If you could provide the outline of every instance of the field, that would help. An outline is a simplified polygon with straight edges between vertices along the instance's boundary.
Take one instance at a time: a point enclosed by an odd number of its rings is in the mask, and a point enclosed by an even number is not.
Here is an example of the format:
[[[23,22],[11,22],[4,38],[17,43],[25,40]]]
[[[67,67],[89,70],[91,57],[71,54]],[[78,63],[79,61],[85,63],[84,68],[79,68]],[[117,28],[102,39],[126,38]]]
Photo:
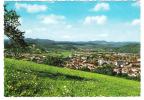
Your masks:
[[[60,50],[58,51],[54,51],[56,52],[52,51],[48,53],[43,53],[43,55],[48,56],[46,55],[57,56],[62,56],[67,57],[72,54],[72,51],[64,50]]]
[[[121,78],[104,75],[93,73],[75,70],[70,69],[66,68],[62,68],[40,64],[37,64],[33,62],[24,61],[5,58],[5,66],[4,77],[5,83],[4,81],[5,88],[4,95],[7,96],[139,96],[140,94],[140,82],[132,80],[123,79]]]

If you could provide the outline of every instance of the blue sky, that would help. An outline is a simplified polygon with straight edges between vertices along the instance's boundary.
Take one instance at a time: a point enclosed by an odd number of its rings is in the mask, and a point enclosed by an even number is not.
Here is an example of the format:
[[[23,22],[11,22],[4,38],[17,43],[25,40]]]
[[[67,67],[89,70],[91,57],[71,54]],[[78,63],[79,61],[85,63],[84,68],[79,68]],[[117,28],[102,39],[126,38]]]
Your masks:
[[[25,31],[25,37],[28,38],[34,38],[49,39],[59,41],[93,41],[97,40],[114,41],[140,41],[140,11],[139,2],[134,2],[130,1],[124,2],[91,2],[41,2],[9,2],[7,1],[9,10],[10,9],[15,9],[20,16],[21,16],[20,20],[21,24],[20,29],[24,31]]]

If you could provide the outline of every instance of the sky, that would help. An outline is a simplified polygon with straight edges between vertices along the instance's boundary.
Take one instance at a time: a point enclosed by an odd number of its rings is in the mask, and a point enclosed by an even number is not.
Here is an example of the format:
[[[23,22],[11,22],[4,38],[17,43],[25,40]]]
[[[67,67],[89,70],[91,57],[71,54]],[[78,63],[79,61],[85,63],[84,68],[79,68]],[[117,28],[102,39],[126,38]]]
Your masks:
[[[98,1],[88,2],[84,1],[66,2],[59,1],[51,2],[40,2],[36,1],[31,2],[25,1],[21,2],[15,1],[5,1],[5,4],[8,4],[8,9],[15,9],[17,13],[21,16],[20,19],[21,24],[20,29],[25,32],[25,37],[27,38],[31,38],[48,39],[58,41],[95,41],[99,40],[112,41],[119,42],[130,41],[134,41],[139,42],[140,40],[140,7],[139,2],[130,1],[124,2],[102,2]]]

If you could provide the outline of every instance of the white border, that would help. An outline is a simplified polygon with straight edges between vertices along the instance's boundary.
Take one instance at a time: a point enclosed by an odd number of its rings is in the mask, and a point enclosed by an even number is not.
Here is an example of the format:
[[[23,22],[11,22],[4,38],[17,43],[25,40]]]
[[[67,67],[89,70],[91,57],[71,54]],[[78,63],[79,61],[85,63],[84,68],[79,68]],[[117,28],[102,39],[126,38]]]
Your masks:
[[[144,97],[144,0],[141,0],[141,96]]]
[[[3,60],[4,58],[3,53],[4,47],[3,36],[4,38],[3,34],[4,32],[3,21],[3,14],[4,16],[3,12],[4,13],[3,9],[3,5],[4,1],[2,0],[0,3],[0,13],[1,11],[0,16],[0,96],[3,96],[4,92],[4,64]]]
[[[2,0],[0,2],[0,11],[1,9],[0,18],[0,99],[9,99],[7,100],[14,99],[24,99],[22,100],[26,99],[29,100],[33,99],[37,100],[42,99],[48,100],[46,99],[61,99],[65,100],[69,99],[73,99],[77,100],[82,99],[97,99],[106,100],[104,99],[110,100],[114,99],[121,100],[139,100],[143,99],[144,100],[144,0],[141,0],[141,97],[79,97],[81,98],[77,97],[63,97],[65,98],[61,97],[32,97],[34,98],[24,97],[26,98],[20,97],[15,98],[13,97],[4,97],[4,83],[3,85],[4,79],[4,61],[3,63],[4,58],[3,54],[4,46],[4,41],[3,43],[4,35],[3,18],[3,7],[4,1]],[[4,0],[7,1],[69,1],[67,0]],[[100,1],[98,0],[68,0],[71,1]],[[106,1],[120,1],[118,0],[105,0]],[[130,1],[128,0],[120,0],[121,1]],[[133,0],[131,1],[135,1],[137,0]],[[105,1],[103,0],[101,0],[103,1]]]

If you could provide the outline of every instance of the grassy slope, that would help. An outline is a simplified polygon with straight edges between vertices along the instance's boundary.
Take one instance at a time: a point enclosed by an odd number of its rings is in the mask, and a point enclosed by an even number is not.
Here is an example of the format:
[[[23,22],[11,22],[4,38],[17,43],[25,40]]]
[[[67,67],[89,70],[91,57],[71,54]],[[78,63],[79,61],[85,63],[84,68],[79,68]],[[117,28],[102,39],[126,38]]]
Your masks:
[[[34,62],[20,61],[12,59],[5,59],[5,88],[6,86],[5,92],[5,96],[139,96],[140,94],[140,83],[136,81],[119,78],[115,77],[98,74],[69,69],[65,68],[60,68],[52,66],[45,65],[33,63]],[[12,85],[14,84],[11,82],[6,82],[12,78],[16,85]],[[33,87],[32,90],[29,86],[25,86],[25,84],[33,85],[30,87]],[[14,70],[16,71],[14,72],[10,71],[9,69]],[[23,88],[21,90],[18,88]],[[11,77],[11,78],[10,79],[7,77]],[[26,82],[24,80],[25,78]],[[16,76],[14,77],[11,76]],[[33,83],[35,84],[30,84]],[[23,84],[22,86],[20,85]],[[27,87],[25,88],[22,87]],[[33,91],[35,90],[36,92]]]

